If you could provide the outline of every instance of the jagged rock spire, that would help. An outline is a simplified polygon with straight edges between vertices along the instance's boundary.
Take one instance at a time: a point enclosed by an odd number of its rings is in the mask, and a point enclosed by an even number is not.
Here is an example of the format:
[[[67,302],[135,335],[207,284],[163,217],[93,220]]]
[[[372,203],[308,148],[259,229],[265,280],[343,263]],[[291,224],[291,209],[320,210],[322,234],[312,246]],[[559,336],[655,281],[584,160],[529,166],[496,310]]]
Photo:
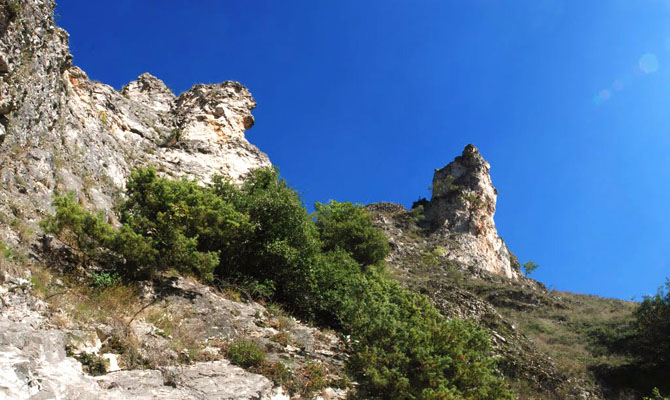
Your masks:
[[[511,256],[504,242],[498,235],[493,218],[496,210],[497,191],[493,185],[489,174],[490,166],[474,145],[468,144],[459,157],[444,167],[435,171],[432,189],[432,198],[426,210],[428,220],[437,228],[437,232],[448,236],[459,243],[460,250],[455,251],[457,261],[513,278],[517,276],[517,270],[512,266]]]

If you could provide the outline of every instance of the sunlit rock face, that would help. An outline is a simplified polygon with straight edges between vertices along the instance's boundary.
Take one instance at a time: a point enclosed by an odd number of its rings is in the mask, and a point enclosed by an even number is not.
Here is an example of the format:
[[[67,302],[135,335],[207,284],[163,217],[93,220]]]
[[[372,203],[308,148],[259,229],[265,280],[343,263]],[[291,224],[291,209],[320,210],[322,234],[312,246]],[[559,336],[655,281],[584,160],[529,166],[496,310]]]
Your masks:
[[[0,0],[0,211],[2,215],[19,217],[31,225],[48,212],[54,192],[74,191],[80,203],[89,207],[110,211],[132,169],[153,164],[160,174],[176,178],[186,177],[208,183],[215,174],[226,175],[236,183],[241,183],[248,172],[256,168],[271,166],[269,158],[246,139],[246,131],[253,126],[254,119],[251,113],[256,104],[248,90],[237,82],[195,86],[178,97],[159,79],[146,72],[119,90],[90,79],[82,69],[72,66],[67,33],[55,25],[53,17],[54,4],[53,0],[30,0],[12,1]],[[0,240],[17,243],[19,239],[7,226],[0,224]]]
[[[497,191],[491,181],[489,163],[484,159],[475,146],[468,144],[461,155],[444,167],[435,171],[432,188],[432,198],[426,206],[426,217],[436,229],[435,234],[447,237],[456,244],[451,246],[451,257],[457,262],[511,278],[518,278],[518,271],[513,264],[512,257],[505,243],[498,235],[493,218],[495,213],[497,196]]]

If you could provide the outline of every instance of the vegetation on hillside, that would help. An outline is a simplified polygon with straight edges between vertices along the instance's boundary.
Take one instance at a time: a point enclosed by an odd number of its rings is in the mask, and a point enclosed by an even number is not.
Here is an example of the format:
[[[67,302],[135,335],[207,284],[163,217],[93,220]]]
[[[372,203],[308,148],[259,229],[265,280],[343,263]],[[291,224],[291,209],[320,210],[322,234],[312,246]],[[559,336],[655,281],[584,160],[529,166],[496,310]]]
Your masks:
[[[505,383],[497,376],[486,333],[475,325],[458,319],[446,321],[424,296],[408,291],[387,276],[383,261],[389,250],[385,237],[376,229],[362,207],[349,203],[317,204],[315,215],[309,215],[296,192],[272,169],[255,170],[240,188],[219,177],[209,187],[187,180],[177,181],[159,177],[151,167],[133,171],[127,186],[125,199],[120,206],[120,227],[113,227],[101,213],[91,213],[78,204],[72,194],[57,197],[54,202],[56,213],[43,221],[45,230],[56,235],[76,251],[82,266],[97,265],[107,277],[117,274],[126,280],[147,279],[167,270],[199,277],[208,282],[231,281],[247,284],[256,293],[283,305],[297,315],[336,329],[347,337],[351,353],[349,364],[352,374],[361,384],[361,396],[402,399],[490,399],[513,398]]]
[[[470,317],[489,332],[499,360],[498,367],[521,399],[554,399],[577,398],[586,394],[593,398],[637,399],[650,395],[656,386],[662,395],[670,394],[670,383],[667,379],[668,364],[659,361],[668,360],[668,336],[670,317],[670,286],[641,303],[548,290],[537,282],[524,278],[515,281],[463,268],[443,251],[451,238],[436,237],[430,227],[415,219],[416,208],[409,212],[402,207],[368,206],[368,209],[399,250],[393,255],[389,270],[396,280],[412,290],[426,294],[444,315]],[[528,262],[528,274],[537,264]],[[665,353],[664,357],[655,352]]]
[[[651,398],[662,399],[661,392],[665,394],[670,393],[670,382],[667,378],[670,366],[670,304],[670,279],[655,295],[645,296],[643,300],[633,311],[632,317],[628,323],[619,325],[609,330],[601,332],[599,338],[601,342],[610,352],[627,356],[631,360],[624,364],[601,371],[602,379],[608,382],[612,386],[620,388],[631,388],[642,393],[654,392]]]

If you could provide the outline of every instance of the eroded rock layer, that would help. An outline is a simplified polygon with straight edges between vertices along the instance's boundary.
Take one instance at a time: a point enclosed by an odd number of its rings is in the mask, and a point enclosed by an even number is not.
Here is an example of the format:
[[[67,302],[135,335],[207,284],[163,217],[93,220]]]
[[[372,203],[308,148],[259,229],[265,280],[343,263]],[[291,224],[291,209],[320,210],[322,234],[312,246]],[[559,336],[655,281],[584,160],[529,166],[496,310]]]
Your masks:
[[[55,25],[53,17],[54,3],[50,0],[1,1],[0,6],[0,185],[0,215],[7,223],[17,217],[31,225],[49,210],[54,192],[75,191],[80,202],[92,208],[109,210],[132,169],[149,164],[155,165],[160,173],[174,177],[184,176],[206,182],[215,174],[225,175],[239,183],[251,169],[271,166],[268,157],[245,139],[245,133],[254,123],[252,111],[256,105],[248,89],[236,82],[196,86],[177,97],[160,79],[145,73],[119,91],[107,85],[91,80],[82,70],[72,65],[66,32]],[[3,228],[0,233],[4,240],[15,243],[22,239],[12,230]]]

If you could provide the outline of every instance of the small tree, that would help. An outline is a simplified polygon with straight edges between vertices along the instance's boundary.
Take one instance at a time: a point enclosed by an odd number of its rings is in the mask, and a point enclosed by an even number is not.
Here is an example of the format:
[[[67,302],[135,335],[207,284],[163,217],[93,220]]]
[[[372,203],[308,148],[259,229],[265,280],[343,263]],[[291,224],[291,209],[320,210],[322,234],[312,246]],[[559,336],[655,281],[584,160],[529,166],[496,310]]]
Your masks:
[[[364,266],[380,263],[391,251],[387,240],[381,230],[375,227],[370,217],[362,206],[348,202],[339,202],[332,200],[326,204],[316,202],[314,217],[324,251],[332,251],[338,249],[346,251],[360,264]]]
[[[529,261],[525,263],[524,262],[523,266],[526,275],[529,276],[530,276],[532,272],[536,270],[536,269],[540,266],[532,261]]]

